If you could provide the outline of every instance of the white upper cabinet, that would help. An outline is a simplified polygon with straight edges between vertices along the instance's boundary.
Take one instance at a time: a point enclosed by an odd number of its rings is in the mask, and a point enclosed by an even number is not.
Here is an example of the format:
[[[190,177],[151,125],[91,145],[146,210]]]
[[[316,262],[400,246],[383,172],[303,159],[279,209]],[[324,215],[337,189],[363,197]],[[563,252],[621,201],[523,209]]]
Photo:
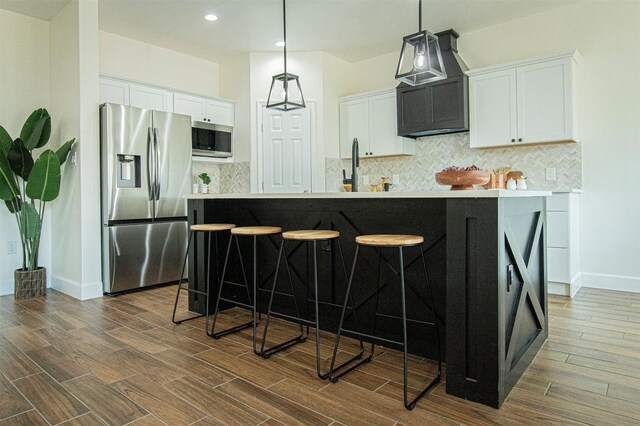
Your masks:
[[[516,142],[517,135],[516,92],[516,71],[512,69],[492,73],[475,77],[470,85],[470,111],[471,147],[487,147],[504,145],[506,141],[510,143]]]
[[[216,100],[208,99],[206,102],[206,111],[207,121],[212,123],[230,126],[234,126],[234,104],[227,102]]]
[[[368,99],[363,98],[348,101],[340,102],[339,108],[340,116],[340,152],[341,158],[351,158],[352,140],[357,137],[359,143],[360,155],[364,157],[364,152],[369,152],[369,113],[368,108],[369,106]]]
[[[205,113],[206,103],[205,98],[179,93],[174,93],[174,112],[180,114],[188,115],[192,117],[192,120],[199,121],[206,121]]]
[[[472,148],[494,147],[557,142],[571,142],[576,140],[573,113],[576,52],[568,55],[470,71],[470,144]]]
[[[234,126],[234,103],[223,101],[179,93],[174,93],[174,112],[191,116],[194,121],[208,122],[214,124],[218,124],[230,126]]]
[[[150,86],[136,84],[130,83],[130,106],[158,111],[173,112],[173,94],[171,91]]]
[[[125,82],[118,80],[102,77],[100,79],[99,85],[100,103],[111,103],[123,105],[129,105],[129,84]]]
[[[100,103],[114,103],[141,108],[182,114],[191,116],[193,121],[201,121],[230,126],[234,126],[234,104],[231,102],[192,95],[152,86],[100,76]]]
[[[370,158],[390,156],[411,155],[415,154],[415,142],[411,139],[397,136],[397,107],[395,90],[350,98],[339,103],[340,113],[340,148],[341,158],[351,158],[352,139],[357,138],[359,143],[359,153],[361,158]]]

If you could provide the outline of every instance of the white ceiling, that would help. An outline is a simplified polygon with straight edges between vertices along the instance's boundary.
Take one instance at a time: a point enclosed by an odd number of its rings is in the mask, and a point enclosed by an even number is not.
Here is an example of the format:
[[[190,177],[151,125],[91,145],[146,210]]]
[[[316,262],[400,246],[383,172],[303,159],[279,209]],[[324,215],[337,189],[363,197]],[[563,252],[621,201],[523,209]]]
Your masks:
[[[100,29],[220,63],[237,53],[262,51],[281,51],[273,44],[282,38],[282,0],[100,0]],[[323,51],[349,61],[356,61],[399,50],[403,36],[417,31],[418,0],[288,0],[287,5],[288,49],[295,51]],[[573,3],[577,0],[424,0],[423,13],[424,28],[434,32],[452,28],[461,33]],[[0,0],[0,7],[50,20],[69,0]],[[219,15],[219,20],[210,23],[202,18],[208,13]]]

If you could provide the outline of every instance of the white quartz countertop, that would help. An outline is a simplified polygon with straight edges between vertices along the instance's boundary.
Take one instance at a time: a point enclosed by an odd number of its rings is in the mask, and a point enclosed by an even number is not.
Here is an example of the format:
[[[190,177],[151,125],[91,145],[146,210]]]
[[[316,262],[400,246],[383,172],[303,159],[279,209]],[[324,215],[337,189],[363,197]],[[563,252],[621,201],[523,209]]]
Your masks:
[[[250,193],[228,194],[191,194],[187,199],[344,199],[362,198],[366,199],[375,198],[498,198],[531,197],[552,196],[552,191],[539,191],[527,190],[523,191],[513,190],[462,190],[458,191],[442,190],[435,190],[431,191],[395,192],[333,192],[301,193]]]

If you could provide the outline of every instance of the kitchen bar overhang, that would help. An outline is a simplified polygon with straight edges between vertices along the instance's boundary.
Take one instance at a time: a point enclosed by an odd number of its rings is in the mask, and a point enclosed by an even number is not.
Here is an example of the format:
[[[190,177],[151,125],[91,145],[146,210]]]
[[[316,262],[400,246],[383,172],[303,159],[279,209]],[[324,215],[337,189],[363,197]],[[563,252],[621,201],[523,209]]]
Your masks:
[[[234,223],[239,226],[263,225],[281,227],[285,230],[304,229],[334,229],[340,231],[347,264],[353,259],[356,235],[383,233],[414,234],[425,236],[424,249],[435,299],[437,317],[440,322],[442,349],[446,365],[446,393],[495,407],[500,406],[532,360],[548,335],[548,314],[545,237],[545,197],[552,193],[537,191],[481,190],[369,193],[256,194],[212,194],[191,196],[188,201],[189,223]],[[400,312],[397,253],[391,251],[382,253],[381,286],[378,294],[378,254],[372,248],[360,251],[358,274],[353,278],[359,325],[378,337],[398,339],[401,328],[395,316]],[[336,306],[344,295],[346,284],[333,244],[325,243],[318,252],[320,299],[326,303],[321,311],[322,329],[335,332],[340,311]],[[298,299],[308,301],[300,313],[307,319],[312,315],[312,293],[307,285],[312,271],[312,259],[305,245],[293,243],[288,250]],[[275,235],[259,242],[257,268],[260,310],[264,312],[273,280],[280,237]],[[410,290],[407,305],[408,315],[418,321],[432,317],[423,303],[424,291],[417,286],[421,271],[418,248],[405,254],[406,278]],[[199,237],[189,250],[189,286],[204,290],[206,274],[206,248],[204,238]],[[409,323],[410,353],[434,359],[435,337],[430,327]],[[212,276],[219,274],[228,241],[225,236],[217,243],[216,256],[212,258]],[[227,272],[228,280],[242,283],[242,272],[232,261]],[[292,311],[292,301],[285,297],[275,298],[279,313]],[[189,307],[196,312],[203,312],[204,300],[192,295]],[[209,305],[213,309],[218,284],[213,282]],[[374,319],[376,298],[383,313]],[[250,275],[253,267],[246,255],[245,268]],[[242,252],[251,253],[248,245]]]

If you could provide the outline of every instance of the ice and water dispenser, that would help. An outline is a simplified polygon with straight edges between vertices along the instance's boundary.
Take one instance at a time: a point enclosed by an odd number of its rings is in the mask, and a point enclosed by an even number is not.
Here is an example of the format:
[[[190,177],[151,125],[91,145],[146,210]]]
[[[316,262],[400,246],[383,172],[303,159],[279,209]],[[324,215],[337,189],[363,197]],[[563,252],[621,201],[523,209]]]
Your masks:
[[[118,154],[117,168],[117,188],[141,188],[140,155],[134,155]]]

